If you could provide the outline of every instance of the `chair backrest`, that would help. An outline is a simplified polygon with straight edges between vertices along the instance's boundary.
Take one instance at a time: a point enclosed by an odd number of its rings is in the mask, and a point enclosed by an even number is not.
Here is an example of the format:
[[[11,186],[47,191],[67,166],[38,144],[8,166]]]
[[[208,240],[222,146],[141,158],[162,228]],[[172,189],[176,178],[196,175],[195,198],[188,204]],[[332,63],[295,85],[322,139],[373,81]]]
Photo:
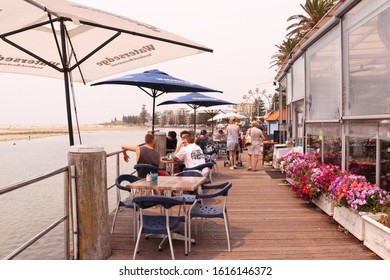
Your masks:
[[[201,171],[205,168],[207,167],[211,169],[213,167],[214,163],[210,162],[205,162],[207,163],[202,164],[189,168],[184,168],[184,171],[189,170],[197,170]]]
[[[196,197],[198,199],[203,199],[212,198],[220,196],[227,196],[229,191],[232,186],[232,182],[226,182],[221,184],[213,186],[208,186],[207,189],[218,189],[220,190],[213,193],[207,194],[197,194]]]
[[[219,153],[218,152],[218,145],[213,143],[214,144],[211,144],[207,145],[203,152],[204,152],[205,155],[210,155]]]
[[[187,171],[183,171],[179,173],[175,174],[175,176],[179,176],[192,177],[203,177],[203,174],[198,170],[185,170]]]
[[[160,205],[166,209],[168,209],[174,206],[180,205],[184,205],[184,201],[174,199],[169,197],[159,196],[138,196],[133,199],[133,202],[141,209],[145,209]]]
[[[138,174],[138,177],[143,178],[145,178],[148,173],[158,173],[159,169],[158,167],[150,164],[141,163],[139,164],[134,165],[134,169],[136,169]]]
[[[128,191],[132,191],[121,184],[124,182],[126,182],[131,183],[139,180],[142,179],[134,175],[128,174],[122,174],[118,176],[117,176],[115,180],[115,183],[116,187],[122,190]]]

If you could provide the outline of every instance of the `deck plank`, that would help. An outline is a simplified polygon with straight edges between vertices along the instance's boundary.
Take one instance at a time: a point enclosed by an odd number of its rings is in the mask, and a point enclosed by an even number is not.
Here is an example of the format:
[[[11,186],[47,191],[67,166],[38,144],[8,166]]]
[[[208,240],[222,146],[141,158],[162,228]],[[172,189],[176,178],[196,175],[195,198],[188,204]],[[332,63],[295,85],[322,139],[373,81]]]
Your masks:
[[[233,171],[223,165],[223,159],[218,159],[218,165],[221,177],[213,176],[214,183],[232,181],[233,186],[229,194],[228,205],[229,217],[231,225],[231,238],[232,252],[228,252],[225,232],[223,221],[213,220],[205,222],[203,233],[199,222],[196,240],[196,245],[192,246],[192,251],[188,256],[184,256],[184,243],[180,241],[174,241],[175,258],[179,260],[320,260],[376,260],[380,258],[366,247],[352,235],[338,231],[338,224],[313,204],[304,201],[296,196],[282,179],[272,179],[268,172],[277,172],[270,166],[261,166],[257,172],[246,171],[246,153],[242,154],[243,166]],[[111,236],[111,243],[112,251],[111,260],[125,260],[132,259],[134,247],[132,225],[132,211],[124,208],[118,215],[115,231]],[[170,259],[170,253],[168,245],[161,251],[157,250],[160,239],[141,239],[140,252],[136,258],[140,260],[159,260]]]

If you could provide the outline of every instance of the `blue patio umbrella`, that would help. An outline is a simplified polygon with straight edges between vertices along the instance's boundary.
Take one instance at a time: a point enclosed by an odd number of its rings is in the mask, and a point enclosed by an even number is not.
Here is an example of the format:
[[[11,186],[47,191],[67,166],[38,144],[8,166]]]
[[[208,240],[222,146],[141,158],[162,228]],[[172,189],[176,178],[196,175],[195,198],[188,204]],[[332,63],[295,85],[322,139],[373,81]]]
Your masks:
[[[147,94],[153,98],[152,127],[152,131],[154,131],[155,99],[165,93],[170,93],[191,92],[195,91],[202,92],[223,92],[218,90],[213,89],[196,84],[195,84],[169,75],[156,69],[143,72],[144,73],[131,74],[91,84],[91,86],[107,84],[113,84],[130,85],[137,86]],[[150,88],[150,91],[146,90]]]
[[[228,101],[213,97],[204,95],[197,92],[192,92],[192,93],[185,95],[177,97],[171,100],[165,101],[157,105],[158,106],[162,105],[179,104],[186,104],[193,109],[194,109],[194,134],[196,131],[196,109],[202,106],[205,107],[209,107],[213,106],[222,105],[235,104]]]

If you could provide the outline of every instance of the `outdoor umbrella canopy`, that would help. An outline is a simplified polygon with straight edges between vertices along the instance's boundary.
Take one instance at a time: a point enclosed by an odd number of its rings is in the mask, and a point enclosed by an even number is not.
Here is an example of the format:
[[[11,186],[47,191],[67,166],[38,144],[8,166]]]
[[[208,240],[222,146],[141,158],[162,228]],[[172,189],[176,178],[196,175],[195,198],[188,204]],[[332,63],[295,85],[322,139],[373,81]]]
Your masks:
[[[156,98],[165,93],[192,92],[192,91],[209,92],[221,92],[223,91],[216,90],[186,81],[169,75],[156,69],[134,74],[130,74],[116,78],[111,79],[91,84],[91,86],[107,84],[116,84],[137,86],[146,93],[153,98],[152,127],[152,131],[154,131],[155,100]],[[149,91],[145,89],[151,89]]]
[[[26,74],[56,78],[64,80],[70,144],[73,145],[73,138],[72,119],[70,109],[69,84],[70,80],[85,83],[131,70],[181,57],[192,55],[204,52],[212,52],[212,50],[194,42],[151,25],[105,11],[82,5],[62,0],[0,0],[0,72]]]
[[[220,105],[224,105],[233,104],[233,103],[224,100],[209,96],[204,95],[197,92],[192,92],[192,93],[185,95],[177,97],[171,100],[165,101],[157,105],[158,106],[162,105],[179,104],[186,104],[191,107],[194,111],[194,134],[196,131],[196,109],[202,106],[203,107],[207,107]]]
[[[228,119],[232,117],[234,117],[238,119],[245,119],[246,117],[246,116],[232,112],[228,112],[230,113],[222,113],[215,116],[213,118],[208,120],[208,121],[215,120]]]
[[[213,124],[214,119],[213,119],[217,114],[222,113],[236,112],[237,110],[231,107],[223,106],[213,106],[211,107],[200,108],[196,111],[199,112],[197,113],[202,112],[206,113],[212,118],[207,121],[211,121],[212,128],[212,132],[214,132],[214,122]]]

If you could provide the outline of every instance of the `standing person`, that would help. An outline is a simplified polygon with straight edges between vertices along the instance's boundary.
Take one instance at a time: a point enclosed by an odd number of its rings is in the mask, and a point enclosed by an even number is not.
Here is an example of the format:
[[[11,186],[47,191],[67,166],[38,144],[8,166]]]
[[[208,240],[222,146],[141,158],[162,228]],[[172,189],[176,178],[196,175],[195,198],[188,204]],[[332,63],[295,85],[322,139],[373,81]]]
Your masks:
[[[154,148],[155,139],[153,134],[146,134],[145,137],[145,145],[141,146],[124,145],[120,146],[123,151],[124,159],[127,163],[130,157],[126,152],[127,151],[131,151],[136,153],[137,160],[137,164],[143,163],[146,164],[155,165],[153,166],[159,167],[160,163],[160,156],[159,154]],[[141,170],[141,168],[138,172],[138,177],[143,178],[145,178],[148,172],[145,170]]]
[[[249,171],[254,170],[252,171],[257,171],[256,167],[257,167],[258,160],[261,149],[263,139],[264,141],[265,137],[261,130],[258,128],[259,124],[256,120],[251,123],[252,127],[247,131],[246,137],[250,136],[251,138],[251,144],[248,148],[248,156],[249,166],[247,170]],[[252,155],[253,157],[253,162],[252,159]]]
[[[267,133],[267,129],[264,123],[260,120],[258,122],[258,127],[262,132],[265,138],[266,138]]]
[[[230,169],[237,169],[236,163],[236,159],[235,154],[236,156],[236,151],[238,151],[239,140],[240,130],[239,125],[238,127],[236,118],[230,118],[229,123],[229,124],[226,129],[227,129],[227,150],[230,155],[229,157],[230,165]]]
[[[184,164],[186,168],[191,168],[205,163],[205,159],[204,154],[202,150],[199,146],[194,143],[194,137],[192,133],[188,133],[190,134],[183,134],[182,137],[182,145],[178,151],[175,154],[173,158],[174,161],[184,161]],[[207,176],[208,172],[209,172],[209,168],[205,167],[201,172],[202,172],[203,176]]]

